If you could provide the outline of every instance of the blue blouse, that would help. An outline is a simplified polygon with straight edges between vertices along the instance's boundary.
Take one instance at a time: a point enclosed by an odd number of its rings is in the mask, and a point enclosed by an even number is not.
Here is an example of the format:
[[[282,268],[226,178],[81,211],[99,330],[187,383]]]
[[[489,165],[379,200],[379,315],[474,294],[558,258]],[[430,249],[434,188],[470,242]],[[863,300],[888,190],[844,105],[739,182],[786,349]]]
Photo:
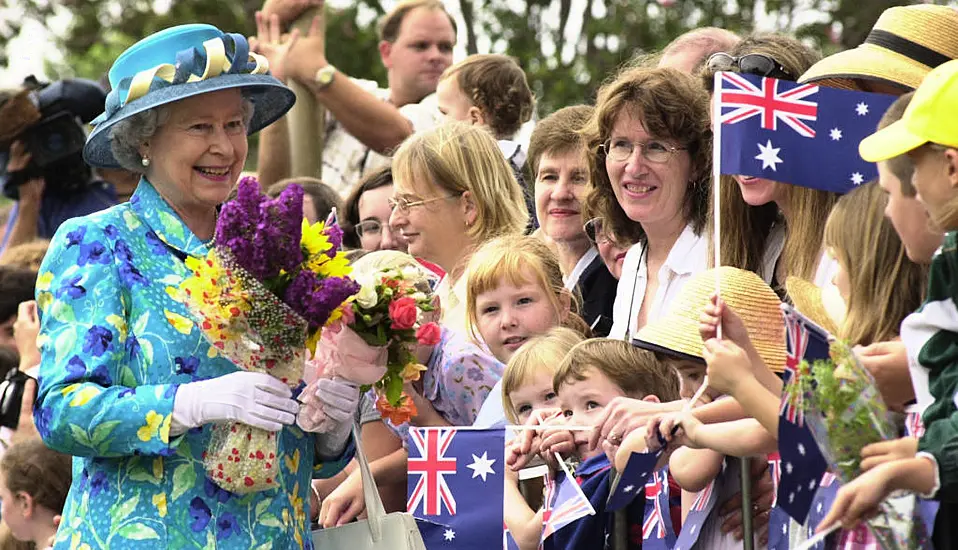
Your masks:
[[[240,496],[219,488],[206,478],[202,455],[210,437],[209,425],[172,438],[169,433],[174,398],[179,384],[218,377],[238,370],[207,343],[183,306],[167,295],[167,286],[177,286],[186,275],[185,256],[204,256],[209,247],[194,235],[148,181],[143,178],[130,202],[85,217],[70,219],[58,229],[40,270],[37,287],[41,326],[39,340],[42,358],[34,419],[42,439],[51,448],[74,456],[74,476],[56,540],[56,548],[312,548],[307,519],[311,477],[334,476],[352,458],[352,445],[333,462],[314,463],[315,438],[292,425],[280,431],[277,462],[281,472],[278,489]]]

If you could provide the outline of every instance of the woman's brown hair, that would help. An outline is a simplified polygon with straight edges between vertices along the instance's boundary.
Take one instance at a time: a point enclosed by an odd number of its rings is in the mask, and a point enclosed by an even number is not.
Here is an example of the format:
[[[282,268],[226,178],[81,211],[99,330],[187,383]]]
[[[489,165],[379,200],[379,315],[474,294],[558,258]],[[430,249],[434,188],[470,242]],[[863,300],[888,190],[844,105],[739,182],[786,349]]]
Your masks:
[[[883,215],[888,195],[873,181],[839,198],[827,221],[824,232],[824,241],[840,264],[848,279],[850,292],[846,303],[847,314],[838,335],[853,345],[865,345],[898,337],[900,324],[905,317],[920,307],[928,275],[928,269],[909,260],[904,246],[889,219]]]
[[[616,199],[605,165],[605,154],[600,146],[610,137],[617,120],[623,114],[628,113],[640,120],[647,133],[655,138],[672,141],[687,149],[692,164],[684,201],[684,215],[697,234],[705,227],[710,187],[711,139],[708,96],[693,78],[674,69],[638,66],[624,69],[610,82],[600,88],[593,116],[582,132],[589,150],[588,156],[592,174],[590,191],[586,201],[588,210],[603,218],[610,228],[612,233],[626,241],[636,243],[645,241],[645,233],[641,225],[628,218]]]
[[[32,497],[34,503],[58,514],[62,512],[71,484],[72,461],[70,456],[51,450],[39,439],[25,439],[9,447],[0,461],[0,471],[7,489],[15,496],[22,491]]]
[[[720,181],[722,232],[720,246],[721,264],[761,273],[769,235],[773,225],[784,222],[786,226],[785,244],[780,259],[782,271],[785,276],[795,276],[808,280],[813,280],[822,252],[822,228],[838,196],[834,193],[784,184],[782,202],[788,205],[789,219],[784,220],[777,205],[773,203],[756,206],[746,204],[739,187],[732,176],[722,176]],[[790,75],[797,78],[820,59],[820,55],[797,40],[784,35],[763,33],[750,35],[737,44],[728,54],[735,58],[748,54],[763,54],[772,58]],[[712,89],[714,73],[706,68],[702,72],[702,81],[708,91]],[[714,237],[710,235],[710,248],[715,249]],[[709,220],[715,214],[709,209]]]

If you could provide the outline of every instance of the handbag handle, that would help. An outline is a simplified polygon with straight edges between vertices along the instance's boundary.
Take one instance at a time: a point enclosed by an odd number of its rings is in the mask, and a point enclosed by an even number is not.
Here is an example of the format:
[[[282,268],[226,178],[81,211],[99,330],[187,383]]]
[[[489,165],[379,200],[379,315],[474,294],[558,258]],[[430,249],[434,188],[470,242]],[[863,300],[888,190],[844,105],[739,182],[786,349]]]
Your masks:
[[[382,541],[383,533],[382,524],[386,517],[386,513],[379,494],[377,486],[372,474],[368,461],[362,448],[359,425],[354,420],[352,428],[355,450],[355,457],[359,465],[366,508],[369,528],[374,542]]]

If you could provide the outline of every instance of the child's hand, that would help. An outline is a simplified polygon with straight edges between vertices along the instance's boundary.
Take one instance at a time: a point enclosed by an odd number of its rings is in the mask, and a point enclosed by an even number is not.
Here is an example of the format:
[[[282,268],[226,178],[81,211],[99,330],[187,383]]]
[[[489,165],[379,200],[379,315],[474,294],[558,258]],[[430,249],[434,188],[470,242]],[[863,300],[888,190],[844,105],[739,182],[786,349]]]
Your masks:
[[[721,324],[723,332],[722,338],[733,341],[746,349],[752,344],[747,330],[743,322],[734,310],[728,307],[717,294],[713,294],[700,316],[699,327],[700,336],[704,342],[717,337],[717,328]]]
[[[565,456],[574,455],[578,446],[574,433],[561,427],[564,422],[564,418],[552,420],[556,427],[547,429],[542,432],[542,441],[539,447],[539,454],[552,468],[556,467],[555,455]]]
[[[695,435],[703,424],[688,412],[681,412],[662,416],[659,426],[658,433],[671,446],[686,446],[692,448],[700,448]]]
[[[905,437],[903,438],[875,443],[865,446],[861,451],[862,460],[861,467],[863,471],[867,471],[887,462],[915,457],[918,447],[918,439],[914,437]]]
[[[737,389],[742,382],[754,376],[750,359],[745,351],[733,341],[726,339],[719,340],[714,338],[706,341],[703,355],[708,366],[707,373],[709,386],[720,392],[734,397]]]
[[[512,449],[507,448],[505,457],[507,465],[517,471],[523,468],[538,453],[542,440],[542,430],[535,430],[530,429],[520,431],[513,443]],[[557,409],[542,409],[538,410],[528,418],[524,424],[526,426],[537,426],[544,425],[561,415],[561,410]]]
[[[874,516],[878,511],[877,507],[890,493],[889,486],[896,473],[896,463],[886,463],[878,466],[854,479],[839,490],[831,509],[818,526],[817,532],[823,531],[836,522],[840,522],[843,529],[848,530],[854,529],[862,520]]]

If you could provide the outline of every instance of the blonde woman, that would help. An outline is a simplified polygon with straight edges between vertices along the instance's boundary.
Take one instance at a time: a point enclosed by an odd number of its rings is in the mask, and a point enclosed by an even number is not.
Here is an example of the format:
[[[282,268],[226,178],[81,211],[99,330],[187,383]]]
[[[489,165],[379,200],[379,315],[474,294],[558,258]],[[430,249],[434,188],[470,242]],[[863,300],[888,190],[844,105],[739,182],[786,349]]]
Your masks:
[[[394,195],[389,202],[392,212],[388,223],[408,242],[408,253],[439,265],[446,273],[436,290],[443,309],[441,324],[450,329],[466,334],[466,293],[464,271],[472,252],[487,241],[499,236],[522,235],[528,221],[522,190],[494,139],[487,130],[457,122],[450,122],[429,131],[413,136],[398,149],[393,158]]]
[[[818,287],[827,284],[835,273],[836,263],[823,255],[822,230],[829,213],[837,198],[837,194],[749,176],[723,176],[721,180],[721,204],[722,236],[719,244],[722,264],[756,272],[774,288],[782,286],[788,276],[794,276],[814,282]],[[732,71],[790,80],[794,80],[819,59],[819,55],[796,40],[782,35],[766,34],[747,37],[730,51],[713,54],[707,62],[703,77],[707,88],[711,90],[714,71]],[[717,245],[710,242],[710,249]]]

